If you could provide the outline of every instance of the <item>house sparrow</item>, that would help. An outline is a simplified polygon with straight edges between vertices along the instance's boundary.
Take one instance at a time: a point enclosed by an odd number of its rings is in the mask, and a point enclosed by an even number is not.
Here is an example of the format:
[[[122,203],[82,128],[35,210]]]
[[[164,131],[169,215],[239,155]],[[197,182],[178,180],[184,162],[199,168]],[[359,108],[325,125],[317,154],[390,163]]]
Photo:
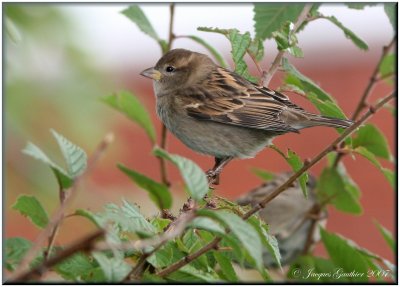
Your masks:
[[[152,79],[155,93],[157,114],[170,132],[171,132],[187,146],[197,152],[215,157],[215,167],[208,171],[207,175],[211,183],[218,184],[218,177],[224,166],[234,158],[249,158],[253,157],[264,148],[269,145],[274,137],[289,132],[299,133],[300,129],[316,126],[324,126],[346,128],[353,123],[348,120],[339,119],[313,114],[308,112],[290,101],[288,97],[280,93],[253,83],[235,73],[217,65],[206,55],[183,49],[174,49],[165,54],[154,67],[145,70],[140,74]]]
[[[259,212],[259,216],[269,225],[269,232],[276,237],[281,255],[281,262],[282,266],[292,264],[298,256],[302,254],[305,249],[314,246],[320,239],[318,227],[311,230],[314,219],[318,225],[325,226],[327,221],[327,215],[326,211],[320,210],[316,194],[316,179],[310,175],[307,185],[309,191],[307,199],[305,198],[299,185],[298,181],[291,187],[280,194],[263,209]],[[288,172],[278,175],[272,180],[261,185],[238,199],[237,202],[240,205],[248,205],[255,206],[263,199],[286,181],[292,174]],[[265,250],[263,254],[264,265],[268,268],[273,267],[277,267],[275,260],[269,251]]]

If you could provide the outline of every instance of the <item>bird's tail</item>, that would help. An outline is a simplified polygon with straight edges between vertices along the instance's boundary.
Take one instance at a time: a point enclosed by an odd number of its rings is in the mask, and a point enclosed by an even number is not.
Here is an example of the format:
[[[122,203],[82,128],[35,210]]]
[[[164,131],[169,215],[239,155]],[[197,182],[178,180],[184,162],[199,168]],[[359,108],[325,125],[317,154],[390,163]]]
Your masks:
[[[341,119],[330,117],[318,115],[313,115],[309,120],[310,126],[325,126],[337,128],[347,128],[351,126],[354,122],[350,120],[345,119]]]

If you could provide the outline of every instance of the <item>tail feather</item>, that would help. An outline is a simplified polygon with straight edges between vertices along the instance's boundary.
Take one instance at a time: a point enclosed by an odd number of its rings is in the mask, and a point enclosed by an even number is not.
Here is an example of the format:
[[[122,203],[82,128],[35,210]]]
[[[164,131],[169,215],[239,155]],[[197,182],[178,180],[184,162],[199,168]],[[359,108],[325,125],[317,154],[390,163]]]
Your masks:
[[[345,119],[341,119],[330,117],[318,115],[313,116],[315,117],[310,118],[310,123],[312,123],[311,127],[312,126],[325,126],[337,128],[347,128],[351,126],[354,122],[350,120]]]

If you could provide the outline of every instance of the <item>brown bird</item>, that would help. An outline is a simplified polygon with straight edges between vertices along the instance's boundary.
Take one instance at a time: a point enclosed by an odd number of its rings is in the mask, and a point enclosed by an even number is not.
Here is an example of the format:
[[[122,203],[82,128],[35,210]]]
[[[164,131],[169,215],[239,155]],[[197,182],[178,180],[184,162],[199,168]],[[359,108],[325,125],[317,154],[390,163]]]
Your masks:
[[[215,166],[206,173],[211,183],[218,184],[219,175],[226,164],[234,158],[248,158],[253,157],[270,143],[275,136],[291,132],[298,133],[300,129],[316,126],[326,126],[338,128],[347,128],[353,123],[348,120],[326,117],[308,112],[290,101],[288,97],[276,91],[260,86],[247,80],[234,72],[230,71],[215,64],[207,55],[183,49],[174,49],[164,55],[154,67],[145,70],[140,74],[152,79],[155,93],[157,114],[168,129],[187,146],[197,152],[215,157]]]

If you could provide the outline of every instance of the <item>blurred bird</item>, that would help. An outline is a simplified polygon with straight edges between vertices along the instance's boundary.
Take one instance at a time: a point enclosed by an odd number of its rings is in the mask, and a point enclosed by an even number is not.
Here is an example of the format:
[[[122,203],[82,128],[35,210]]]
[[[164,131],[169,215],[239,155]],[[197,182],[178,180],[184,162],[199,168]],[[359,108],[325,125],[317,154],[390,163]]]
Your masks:
[[[270,201],[266,207],[259,212],[259,216],[269,225],[269,232],[276,237],[281,255],[281,262],[282,266],[291,264],[307,248],[312,248],[316,242],[320,240],[318,227],[311,231],[314,219],[318,225],[326,226],[327,216],[325,211],[320,212],[318,208],[318,203],[315,189],[316,185],[316,181],[314,177],[310,175],[307,185],[308,189],[308,198],[305,198],[297,180],[293,187],[289,188],[276,197],[274,200]],[[291,175],[291,173],[283,173],[278,175],[272,180],[251,191],[237,200],[238,205],[248,205],[255,206],[264,198],[287,180]],[[264,265],[268,268],[273,267],[277,267],[277,264],[269,251],[265,250],[263,254]]]
[[[218,184],[219,180],[219,175],[226,164],[234,158],[248,158],[253,157],[270,143],[275,136],[291,132],[298,133],[300,129],[317,126],[325,126],[337,128],[347,128],[353,123],[348,120],[327,117],[310,113],[290,101],[288,97],[280,93],[258,85],[247,80],[241,76],[217,65],[206,55],[183,49],[174,49],[167,53],[158,61],[154,67],[144,70],[141,75],[153,79],[157,113],[161,120],[170,131],[187,146],[197,152],[215,157],[215,166],[206,173],[211,183]]]

